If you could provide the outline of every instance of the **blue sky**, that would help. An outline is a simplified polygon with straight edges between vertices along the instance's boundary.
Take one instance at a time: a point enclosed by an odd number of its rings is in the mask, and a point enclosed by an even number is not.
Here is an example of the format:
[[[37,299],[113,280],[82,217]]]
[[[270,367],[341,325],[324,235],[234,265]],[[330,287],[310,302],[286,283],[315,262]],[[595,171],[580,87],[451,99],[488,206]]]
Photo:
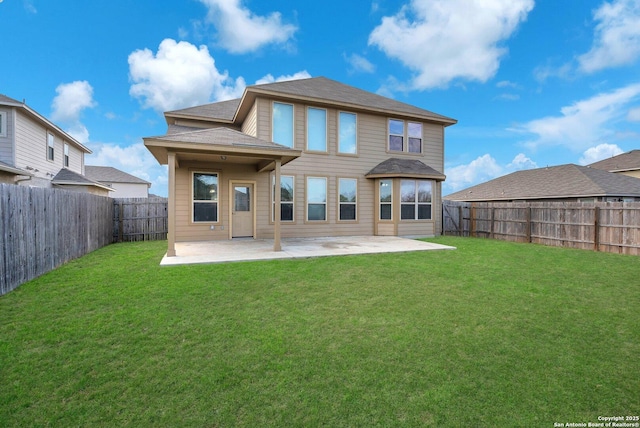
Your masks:
[[[161,112],[240,96],[245,85],[302,77],[324,76],[458,119],[459,123],[446,129],[444,195],[516,170],[568,163],[585,164],[640,147],[640,0],[574,0],[552,1],[516,0],[389,0],[304,2],[243,0],[126,1],[0,0],[0,37],[3,55],[0,70],[0,93],[21,100],[62,127],[94,152],[86,158],[86,164],[114,166],[152,182],[151,193],[166,195],[167,174],[142,145],[142,137],[164,134],[167,127]]]

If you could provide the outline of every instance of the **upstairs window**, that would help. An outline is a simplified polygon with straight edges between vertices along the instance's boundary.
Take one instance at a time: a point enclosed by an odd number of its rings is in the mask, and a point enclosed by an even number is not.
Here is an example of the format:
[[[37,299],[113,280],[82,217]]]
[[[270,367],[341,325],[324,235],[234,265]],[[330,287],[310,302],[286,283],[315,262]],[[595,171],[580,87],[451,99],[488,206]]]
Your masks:
[[[393,151],[413,153],[422,153],[422,124],[415,122],[406,122],[402,120],[393,119],[389,119],[389,126],[388,130],[389,134],[389,145],[388,150]]]
[[[64,153],[63,151],[64,157],[64,167],[69,167],[69,145],[65,143],[64,146]]]
[[[389,151],[404,151],[404,122],[401,120],[389,119]]]
[[[6,120],[7,116],[6,112],[0,111],[0,137],[6,137],[7,135],[7,127]]]
[[[192,176],[193,180],[193,194],[192,198],[193,212],[193,222],[218,222],[218,173],[204,173],[194,172]]]
[[[430,220],[432,217],[432,182],[428,180],[401,180],[401,220]]]
[[[339,112],[339,133],[338,152],[346,154],[357,154],[357,137],[356,128],[357,130],[356,114],[344,112]]]
[[[273,104],[272,127],[272,139],[275,143],[283,145],[290,148],[294,148],[294,105],[275,102]]]
[[[326,111],[327,110],[309,107],[307,110],[307,151],[316,151],[327,152],[327,128]]]
[[[51,161],[54,161],[55,155],[55,139],[53,134],[49,133],[47,133],[47,159]]]

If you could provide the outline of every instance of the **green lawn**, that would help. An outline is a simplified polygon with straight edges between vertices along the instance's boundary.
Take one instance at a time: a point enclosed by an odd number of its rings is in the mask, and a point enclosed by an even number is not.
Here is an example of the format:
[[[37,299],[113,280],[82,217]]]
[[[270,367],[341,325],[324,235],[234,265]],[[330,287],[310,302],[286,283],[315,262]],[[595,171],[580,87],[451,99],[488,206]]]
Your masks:
[[[552,427],[555,422],[598,422],[598,416],[640,415],[640,258],[469,238],[438,238],[431,241],[459,247],[456,251],[422,252],[172,267],[159,267],[166,242],[117,244],[106,247],[24,285],[0,299],[0,427],[24,426],[169,426],[333,426],[531,426]]]

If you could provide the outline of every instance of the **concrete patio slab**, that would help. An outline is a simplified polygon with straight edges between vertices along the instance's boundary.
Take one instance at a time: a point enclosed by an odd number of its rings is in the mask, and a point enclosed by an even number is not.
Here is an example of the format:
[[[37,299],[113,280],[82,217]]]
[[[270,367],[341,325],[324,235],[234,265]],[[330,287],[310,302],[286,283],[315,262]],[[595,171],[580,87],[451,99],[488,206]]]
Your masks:
[[[204,263],[216,263],[241,261],[301,258],[359,254],[382,253],[455,249],[455,247],[448,246],[405,238],[386,236],[353,236],[349,237],[297,238],[281,239],[282,251],[278,252],[273,251],[273,240],[237,239],[222,241],[190,242],[180,242],[175,244],[177,257],[164,257],[161,262],[162,266]]]

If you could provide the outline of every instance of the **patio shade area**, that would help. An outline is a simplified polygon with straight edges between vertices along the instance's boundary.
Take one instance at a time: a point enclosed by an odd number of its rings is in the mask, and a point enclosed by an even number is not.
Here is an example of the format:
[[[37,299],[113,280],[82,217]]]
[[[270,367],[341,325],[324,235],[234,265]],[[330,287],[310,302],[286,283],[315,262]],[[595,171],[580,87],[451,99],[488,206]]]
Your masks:
[[[391,236],[357,236],[353,237],[295,238],[282,239],[282,251],[273,251],[273,240],[258,240],[250,238],[221,241],[191,242],[179,242],[175,243],[176,251],[176,256],[172,257],[165,256],[161,262],[162,266],[205,263],[216,263],[241,261],[301,258],[361,254],[440,250],[452,250],[456,248],[448,246],[406,238]]]

